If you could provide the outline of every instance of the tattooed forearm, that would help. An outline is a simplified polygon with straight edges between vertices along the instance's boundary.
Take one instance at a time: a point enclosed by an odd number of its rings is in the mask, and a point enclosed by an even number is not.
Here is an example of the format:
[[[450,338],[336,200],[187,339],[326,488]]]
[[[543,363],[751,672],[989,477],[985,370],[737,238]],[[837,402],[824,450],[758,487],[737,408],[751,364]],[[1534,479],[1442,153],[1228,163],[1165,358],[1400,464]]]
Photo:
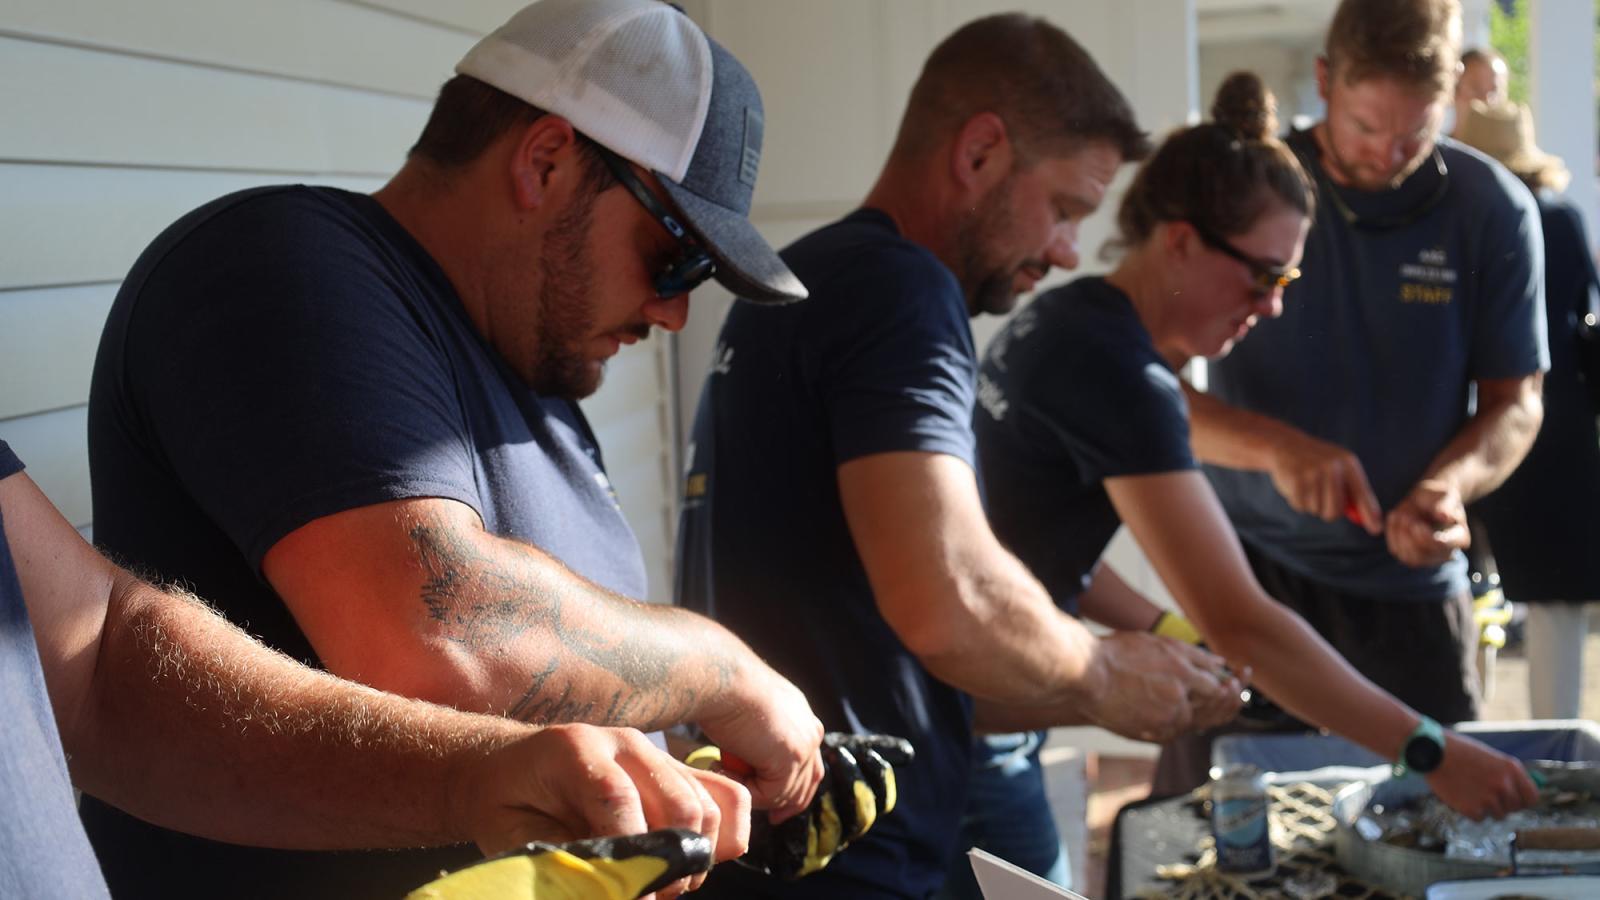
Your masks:
[[[473,539],[446,525],[415,524],[409,531],[422,571],[421,599],[429,618],[438,623],[444,638],[480,652],[503,653],[533,631],[553,637],[548,660],[506,714],[527,722],[581,721],[630,725],[645,720],[676,721],[694,710],[696,692],[680,690],[670,699],[669,674],[685,655],[670,629],[656,627],[664,612],[595,589],[571,616],[560,580],[549,579],[548,570],[522,559],[483,552]],[[608,698],[577,694],[573,681],[554,678],[569,654],[606,672],[624,684]],[[707,665],[718,689],[727,687],[732,667],[718,658]],[[546,557],[540,563],[559,565]]]
[[[546,690],[549,680],[558,667],[553,659],[544,670],[535,675],[531,685],[516,702],[504,714],[509,717],[534,724],[551,724],[571,722],[584,722],[609,725],[614,723],[608,722],[595,722],[592,715],[596,704],[580,702],[573,699],[573,686],[569,681],[558,693]]]

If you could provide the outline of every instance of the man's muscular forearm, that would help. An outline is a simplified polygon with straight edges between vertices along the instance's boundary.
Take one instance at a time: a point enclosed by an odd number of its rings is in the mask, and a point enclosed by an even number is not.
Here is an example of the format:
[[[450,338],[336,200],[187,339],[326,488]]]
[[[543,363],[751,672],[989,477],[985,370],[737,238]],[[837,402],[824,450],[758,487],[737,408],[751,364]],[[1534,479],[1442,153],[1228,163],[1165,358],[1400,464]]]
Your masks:
[[[1470,502],[1492,491],[1507,479],[1525,457],[1538,433],[1543,417],[1542,389],[1543,373],[1535,373],[1523,378],[1484,380],[1478,382],[1477,412],[1435,458],[1425,478],[1445,480],[1455,486],[1464,502]]]
[[[661,755],[635,731],[568,725],[544,730],[384,694],[301,666],[263,647],[190,597],[158,590],[118,571],[113,577],[90,682],[67,740],[76,782],[85,789],[158,824],[238,843],[304,849],[403,847],[475,841],[489,853],[533,839],[555,840],[675,826],[704,831],[731,853],[742,849],[742,823],[726,823],[718,805],[734,816],[749,815],[736,789],[693,773]],[[693,778],[715,793],[697,803]]]
[[[638,602],[586,581],[536,546],[490,534],[470,506],[440,498],[412,498],[352,509],[314,520],[280,539],[266,554],[261,566],[330,671],[379,688],[476,712],[496,713],[539,724],[578,722],[656,729],[688,721],[757,769],[757,780],[750,785],[757,805],[782,813],[803,807],[821,774],[819,747],[823,729],[801,694],[724,627],[688,611]]]
[[[654,730],[701,716],[727,694],[743,662],[753,658],[738,640],[709,620],[681,610],[632,601],[585,581],[534,547],[447,521],[414,522],[409,531],[423,575],[417,601],[438,627],[438,637],[484,663],[491,677],[478,698],[455,697],[455,705],[501,713],[517,719],[538,724],[577,721]]]

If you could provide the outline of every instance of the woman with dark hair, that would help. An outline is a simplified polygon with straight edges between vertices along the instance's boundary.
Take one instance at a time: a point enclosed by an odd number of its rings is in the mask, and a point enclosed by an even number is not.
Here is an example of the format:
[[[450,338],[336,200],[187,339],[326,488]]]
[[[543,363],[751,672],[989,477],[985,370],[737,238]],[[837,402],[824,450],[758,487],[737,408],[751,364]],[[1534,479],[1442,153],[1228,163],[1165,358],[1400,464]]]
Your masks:
[[[1596,386],[1585,385],[1580,363],[1579,324],[1587,314],[1600,313],[1600,284],[1580,211],[1558,195],[1571,179],[1563,162],[1536,147],[1529,110],[1518,105],[1472,103],[1459,126],[1458,140],[1494,158],[1526,183],[1537,199],[1544,236],[1546,311],[1551,367],[1544,380],[1544,417],[1540,432],[1525,460],[1500,488],[1476,503],[1507,597],[1528,608],[1527,647],[1531,709],[1534,719],[1577,718],[1580,714],[1588,605],[1600,599],[1600,455],[1600,437],[1591,400]]]
[[[1213,111],[1214,121],[1179,130],[1143,165],[1124,198],[1119,214],[1121,260],[1107,277],[1086,277],[1046,293],[1017,315],[992,344],[982,369],[975,426],[993,529],[1069,610],[1118,629],[1166,628],[1171,618],[1099,562],[1118,525],[1125,523],[1203,640],[1292,714],[1422,773],[1443,801],[1470,816],[1499,815],[1534,801],[1534,789],[1517,761],[1440,726],[1390,696],[1357,672],[1302,619],[1269,597],[1255,580],[1235,533],[1191,450],[1188,408],[1178,370],[1194,357],[1221,358],[1262,318],[1280,314],[1283,287],[1294,280],[1314,208],[1313,186],[1291,150],[1277,140],[1274,104],[1258,77],[1240,72],[1223,83]]]

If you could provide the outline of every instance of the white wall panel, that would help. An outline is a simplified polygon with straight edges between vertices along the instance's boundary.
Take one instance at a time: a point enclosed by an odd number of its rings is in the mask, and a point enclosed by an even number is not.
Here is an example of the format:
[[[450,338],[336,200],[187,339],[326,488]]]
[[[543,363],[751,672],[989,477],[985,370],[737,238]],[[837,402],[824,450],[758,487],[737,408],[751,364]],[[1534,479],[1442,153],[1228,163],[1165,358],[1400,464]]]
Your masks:
[[[603,419],[626,413],[633,404],[632,395],[644,388],[653,389],[659,378],[658,357],[662,350],[658,345],[664,342],[658,331],[648,340],[632,346],[626,346],[607,363],[603,382],[599,392],[581,402],[585,413],[592,419]]]
[[[87,403],[90,373],[101,328],[118,286],[114,282],[56,289],[0,292],[0,386],[0,419]]]
[[[0,37],[0,84],[23,87],[0,92],[0,159],[284,172],[331,172],[384,175],[398,167],[426,118],[431,102],[264,76],[212,70],[200,77],[193,66]]]
[[[1525,6],[1529,18],[1530,104],[1533,113],[1537,146],[1546,152],[1563,159],[1574,177],[1563,195],[1583,214],[1591,249],[1600,238],[1600,193],[1596,184],[1597,139],[1596,84],[1589,74],[1595,72],[1596,36],[1594,30],[1597,9],[1593,0],[1530,0]]]
[[[708,14],[709,32],[744,62],[762,91],[766,116],[761,169],[755,197],[759,206],[777,208],[757,215],[783,214],[783,207],[849,206],[865,195],[893,133],[894,103],[885,92],[883,39],[885,28],[882,5],[851,0],[814,0],[804,4],[758,1],[712,3]]]
[[[387,10],[402,14],[422,22],[436,23],[472,34],[483,34],[495,28],[527,4],[528,0],[452,0],[448,3],[437,0],[334,0],[352,5]]]
[[[74,526],[81,528],[90,524],[91,513],[87,455],[85,445],[87,408],[82,406],[18,419],[0,420],[0,440],[7,443],[27,467],[26,471],[51,501]]]
[[[354,190],[372,190],[384,183],[382,177],[331,177],[312,172],[300,174],[208,172],[0,163],[0,248],[0,289],[121,280],[144,247],[164,228],[187,211],[223,194],[259,185],[301,181],[328,184]]]
[[[115,50],[223,68],[272,73],[293,78],[405,94],[431,100],[457,60],[475,39],[456,28],[427,24],[374,7],[322,0],[275,0],[270,4],[251,0],[143,0],[112,4],[99,0],[8,0],[0,29],[12,35]]]
[[[671,440],[671,385],[667,377],[669,350],[667,338],[657,334],[650,341],[626,348],[610,362],[603,388],[581,404],[594,429],[607,464],[607,472],[625,514],[640,543],[647,569],[649,596],[643,599],[667,603],[671,598],[673,537],[675,533],[676,465]]]

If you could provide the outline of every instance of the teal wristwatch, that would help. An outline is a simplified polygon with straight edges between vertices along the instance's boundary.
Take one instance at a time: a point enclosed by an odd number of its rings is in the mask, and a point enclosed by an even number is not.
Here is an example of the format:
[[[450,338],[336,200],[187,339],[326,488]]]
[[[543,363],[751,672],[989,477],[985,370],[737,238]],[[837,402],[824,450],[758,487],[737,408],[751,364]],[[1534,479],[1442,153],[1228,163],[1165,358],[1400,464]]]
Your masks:
[[[1393,775],[1398,778],[1410,772],[1427,774],[1437,769],[1442,762],[1445,748],[1445,736],[1443,728],[1433,719],[1425,715],[1420,717],[1418,724],[1403,745],[1400,756],[1393,767]]]

